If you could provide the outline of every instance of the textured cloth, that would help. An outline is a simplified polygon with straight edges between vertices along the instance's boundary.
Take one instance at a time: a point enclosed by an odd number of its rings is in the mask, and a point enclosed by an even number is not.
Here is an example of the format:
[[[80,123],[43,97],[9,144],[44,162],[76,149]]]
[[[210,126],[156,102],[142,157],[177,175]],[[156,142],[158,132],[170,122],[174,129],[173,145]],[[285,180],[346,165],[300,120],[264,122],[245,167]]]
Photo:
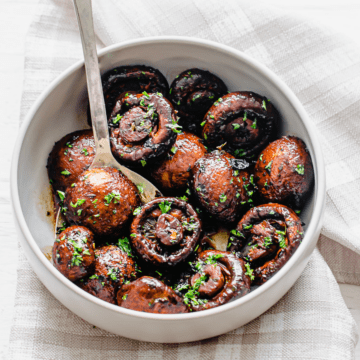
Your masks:
[[[360,124],[358,117],[360,110],[360,52],[350,43],[327,30],[259,4],[254,5],[228,0],[225,4],[214,0],[150,1],[133,0],[124,6],[121,0],[93,0],[95,29],[99,48],[115,43],[140,37],[160,35],[176,35],[193,36],[216,41],[236,48],[264,63],[288,84],[301,101],[318,131],[325,158],[327,181],[327,197],[324,224],[319,244],[305,270],[288,294],[267,312],[247,325],[232,332],[206,341],[184,344],[161,344],[145,343],[122,338],[93,327],[63,307],[43,286],[34,274],[21,253],[20,257],[14,321],[11,333],[9,358],[14,359],[113,359],[121,358],[168,359],[353,359],[355,346],[358,339],[357,328],[340,294],[336,281],[360,285],[360,240],[356,234],[360,231],[359,211],[356,205],[360,203]],[[35,100],[48,84],[66,68],[83,56],[72,2],[63,0],[41,0],[28,35],[25,65],[25,79],[21,115],[21,121]]]

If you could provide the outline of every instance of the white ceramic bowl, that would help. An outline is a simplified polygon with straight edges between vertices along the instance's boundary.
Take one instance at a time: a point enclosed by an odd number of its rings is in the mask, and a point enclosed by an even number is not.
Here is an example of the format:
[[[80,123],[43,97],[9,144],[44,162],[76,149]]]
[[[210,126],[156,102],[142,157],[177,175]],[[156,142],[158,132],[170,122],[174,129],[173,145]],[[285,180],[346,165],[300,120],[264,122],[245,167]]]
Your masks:
[[[28,114],[19,134],[13,156],[11,175],[11,193],[16,225],[21,244],[29,261],[39,278],[53,295],[69,309],[90,323],[114,333],[133,339],[156,342],[178,342],[193,341],[211,337],[230,331],[256,318],[277,302],[291,287],[303,271],[316,244],[320,231],[325,195],[325,171],[319,143],[315,136],[315,131],[298,99],[282,81],[264,66],[239,51],[217,43],[198,39],[179,37],[159,37],[131,41],[109,47],[99,52],[99,60],[102,73],[118,65],[145,64],[159,69],[167,78],[170,83],[179,72],[192,67],[207,69],[220,77],[231,91],[242,90],[251,90],[266,96],[275,104],[283,118],[281,133],[296,135],[304,140],[310,152],[315,172],[315,188],[312,196],[302,214],[302,219],[306,223],[304,240],[298,249],[283,268],[269,281],[251,293],[239,299],[214,309],[188,314],[167,315],[144,313],[126,309],[104,302],[80,289],[57,271],[40,250],[53,244],[53,225],[45,213],[51,206],[49,200],[49,182],[45,168],[48,155],[56,141],[68,133],[86,127],[86,108],[87,100],[84,64],[80,61],[66,71],[51,84],[36,102]]]

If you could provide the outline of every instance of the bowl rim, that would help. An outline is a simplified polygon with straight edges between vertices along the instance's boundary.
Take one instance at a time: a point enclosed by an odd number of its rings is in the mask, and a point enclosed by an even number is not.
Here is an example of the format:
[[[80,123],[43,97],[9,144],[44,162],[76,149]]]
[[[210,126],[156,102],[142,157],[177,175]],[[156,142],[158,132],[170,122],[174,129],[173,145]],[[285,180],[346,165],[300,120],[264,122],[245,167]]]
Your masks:
[[[33,252],[45,268],[58,280],[70,290],[94,304],[125,315],[138,318],[165,321],[182,321],[205,317],[225,312],[246,303],[250,302],[281,280],[289,269],[300,260],[303,254],[312,243],[318,241],[312,236],[320,226],[325,200],[325,168],[320,144],[317,138],[315,126],[310,120],[301,103],[292,91],[279,77],[264,65],[241,51],[226,45],[213,41],[194,37],[176,36],[157,36],[134,39],[111,45],[98,51],[98,57],[123,49],[156,43],[174,43],[204,47],[208,49],[226,54],[238,59],[253,68],[274,85],[283,93],[300,117],[308,133],[314,152],[313,160],[315,177],[314,202],[313,212],[301,245],[282,268],[268,281],[247,295],[228,303],[212,309],[184,314],[161,314],[147,313],[128,309],[108,303],[93,296],[78,287],[59,272],[44,255],[35,241],[26,223],[21,207],[18,189],[18,164],[24,138],[34,116],[45,99],[62,81],[84,66],[84,60],[78,61],[63,72],[48,85],[29,110],[19,131],[12,156],[10,179],[10,189],[14,215],[21,231]]]

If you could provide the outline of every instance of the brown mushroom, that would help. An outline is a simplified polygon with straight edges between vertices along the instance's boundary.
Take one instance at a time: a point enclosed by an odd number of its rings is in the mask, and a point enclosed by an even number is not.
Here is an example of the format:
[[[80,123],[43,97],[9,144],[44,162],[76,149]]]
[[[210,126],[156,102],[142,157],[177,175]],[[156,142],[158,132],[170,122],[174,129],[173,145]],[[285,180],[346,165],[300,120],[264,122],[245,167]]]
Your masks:
[[[57,236],[52,249],[52,257],[54,265],[65,277],[72,281],[78,280],[88,275],[94,267],[95,261],[95,257],[94,250],[95,246],[93,233],[88,229],[82,226],[72,226],[67,228],[58,235]]]
[[[108,302],[112,304],[116,304],[116,299],[115,297],[117,286],[115,285],[105,277],[101,275],[100,276],[96,275],[91,275],[90,277],[79,282],[77,284],[81,289],[98,298],[104,301]]]
[[[199,203],[210,215],[223,222],[231,222],[241,217],[242,213],[246,211],[248,205],[252,203],[252,196],[254,192],[254,187],[253,176],[249,172],[245,170],[249,165],[246,161],[237,159],[225,151],[220,151],[216,150],[206,155],[197,161],[192,169],[190,181],[192,192]]]
[[[112,151],[119,161],[131,165],[144,166],[149,162],[159,158],[171,149],[181,128],[177,123],[176,117],[171,103],[160,94],[149,94],[145,93],[136,95],[129,92],[128,96],[122,97],[116,104],[111,115],[112,124],[116,123],[120,127],[112,128],[110,138]]]
[[[175,78],[171,85],[169,96],[170,100],[179,113],[181,123],[185,129],[191,132],[199,134],[201,133],[201,123],[204,116],[213,103],[227,92],[227,88],[223,81],[220,78],[208,71],[195,68],[192,68],[184,71]]]
[[[151,201],[135,211],[136,215],[131,225],[131,231],[130,240],[134,249],[143,260],[157,266],[168,267],[172,267],[179,263],[184,261],[193,251],[199,239],[201,230],[201,222],[196,212],[190,204],[176,198],[168,197],[161,197]]]
[[[130,219],[133,210],[138,206],[140,202],[136,187],[131,181],[117,170],[113,168],[94,168],[84,172],[80,178],[75,182],[73,187],[69,187],[65,195],[64,206],[66,209],[66,218],[72,223],[82,224],[90,229],[96,234],[100,236],[118,236],[124,226]]]
[[[128,309],[145,312],[154,313],[170,314],[185,313],[189,312],[188,308],[184,303],[181,297],[176,294],[171,288],[160,281],[154,278],[147,276],[143,276],[135,281],[125,285],[117,292],[117,301],[118,305]]]
[[[262,150],[271,140],[276,129],[279,116],[277,111],[270,101],[266,98],[253,92],[243,91],[239,91],[230,93],[217,100],[204,117],[204,126],[202,132],[202,136],[210,146],[219,146],[225,143],[224,149],[238,158],[243,157],[248,158]]]
[[[172,191],[181,189],[187,186],[187,183],[190,177],[190,172],[196,161],[205,155],[207,151],[200,138],[190,133],[186,132],[178,135],[175,143],[168,154],[168,156],[157,166],[151,171],[151,175],[161,188],[168,191]]]
[[[136,266],[135,262],[131,256],[127,253],[117,246],[113,245],[108,245],[103,247],[95,249],[95,258],[96,256],[94,274],[105,278],[112,284],[116,286],[121,286],[125,282],[130,281],[136,279],[137,275]]]
[[[48,158],[47,165],[49,178],[55,191],[63,192],[72,184],[77,181],[78,177],[91,165],[95,155],[95,146],[93,134],[91,130],[81,130],[70,133],[56,142]]]
[[[248,262],[249,273],[253,270],[252,279],[256,285],[264,283],[283,267],[298,247],[303,237],[303,229],[299,218],[294,211],[283,205],[272,203],[258,206],[251,209],[245,214],[232,233],[230,251],[235,251],[237,254]]]
[[[107,115],[109,117],[117,101],[127,93],[125,92],[131,92],[140,93],[144,91],[151,93],[155,93],[159,92],[165,96],[167,96],[169,89],[168,82],[162,73],[158,70],[152,67],[143,65],[132,65],[128,66],[119,66],[105,73],[102,77],[102,84]],[[88,109],[88,122],[91,126],[91,120],[89,108]]]
[[[198,311],[210,309],[224,304],[228,302],[232,299],[242,297],[250,291],[250,280],[245,266],[245,262],[229,252],[213,250],[204,250],[199,256],[195,266],[197,272],[189,279],[188,286],[182,286],[182,292],[184,296],[184,302],[194,311]]]
[[[259,192],[265,201],[278,202],[292,205],[297,208],[303,205],[307,195],[313,186],[314,176],[311,158],[305,144],[301,139],[291,136],[284,136],[268,145],[261,153],[257,161],[255,168],[255,177]]]

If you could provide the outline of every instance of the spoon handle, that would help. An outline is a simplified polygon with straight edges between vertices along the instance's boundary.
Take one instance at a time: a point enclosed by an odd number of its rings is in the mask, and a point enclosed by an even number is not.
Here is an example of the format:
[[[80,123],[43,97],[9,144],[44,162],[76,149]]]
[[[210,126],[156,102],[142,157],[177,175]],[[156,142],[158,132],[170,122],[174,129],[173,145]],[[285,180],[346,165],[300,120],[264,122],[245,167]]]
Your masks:
[[[111,154],[109,142],[109,136],[106,112],[99,67],[98,62],[92,12],[92,0],[73,0],[83,47],[88,92],[89,98],[92,124],[96,148],[96,157],[101,158],[104,153]]]

